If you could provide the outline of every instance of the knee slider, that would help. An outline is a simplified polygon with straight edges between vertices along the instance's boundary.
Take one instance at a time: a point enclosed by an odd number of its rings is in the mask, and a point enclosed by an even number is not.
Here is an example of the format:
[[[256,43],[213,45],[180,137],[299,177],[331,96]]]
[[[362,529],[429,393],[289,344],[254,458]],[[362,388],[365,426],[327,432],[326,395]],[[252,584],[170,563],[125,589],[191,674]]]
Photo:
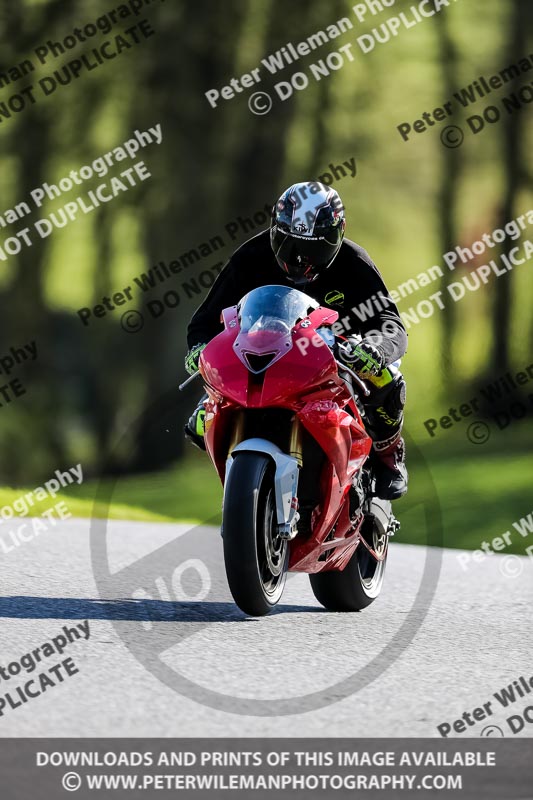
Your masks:
[[[392,416],[400,416],[404,409],[406,401],[406,383],[402,375],[399,375],[392,385],[389,394],[385,400],[385,404],[389,413]]]
[[[365,404],[376,407],[383,406],[387,409],[389,413],[397,413],[403,411],[406,400],[406,384],[402,375],[399,373],[395,376],[394,380],[382,387],[373,389],[370,397],[365,398]]]
[[[397,425],[401,425],[403,418],[403,414],[406,398],[406,385],[402,375],[398,375],[393,382],[379,390],[378,395],[374,398],[375,412],[376,418],[390,426]]]

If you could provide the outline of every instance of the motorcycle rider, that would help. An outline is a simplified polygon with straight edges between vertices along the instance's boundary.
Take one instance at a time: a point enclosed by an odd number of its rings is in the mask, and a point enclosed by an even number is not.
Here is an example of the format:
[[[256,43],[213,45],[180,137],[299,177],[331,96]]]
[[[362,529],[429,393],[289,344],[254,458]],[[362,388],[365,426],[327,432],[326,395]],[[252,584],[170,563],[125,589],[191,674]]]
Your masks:
[[[318,182],[296,183],[285,190],[273,208],[270,228],[251,238],[235,251],[217,278],[208,295],[189,322],[187,338],[189,351],[184,362],[190,375],[197,371],[200,354],[208,342],[222,330],[221,310],[238,303],[245,294],[257,287],[275,284],[298,288],[324,306],[329,306],[338,311],[346,339],[336,355],[366,381],[372,393],[363,402],[365,409],[365,426],[373,441],[374,464],[377,496],[391,501],[406,494],[408,477],[405,462],[405,446],[401,435],[405,400],[405,381],[399,371],[385,369],[404,356],[407,348],[407,335],[399,314],[374,263],[363,248],[344,237],[346,223],[342,201],[334,189]],[[203,429],[205,413],[202,400],[184,428],[187,437],[204,450]]]

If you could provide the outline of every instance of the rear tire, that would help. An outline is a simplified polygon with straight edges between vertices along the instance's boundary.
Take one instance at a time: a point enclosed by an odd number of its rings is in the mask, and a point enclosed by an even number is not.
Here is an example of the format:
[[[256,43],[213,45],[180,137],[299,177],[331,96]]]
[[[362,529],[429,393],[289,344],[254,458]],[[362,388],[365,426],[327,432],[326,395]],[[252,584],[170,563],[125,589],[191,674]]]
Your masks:
[[[311,587],[317,600],[329,611],[342,612],[350,612],[359,611],[371,604],[380,594],[383,582],[388,550],[388,535],[382,524],[383,516],[383,501],[374,500],[372,506],[374,512],[380,512],[372,522],[364,520],[362,535],[378,554],[385,554],[385,559],[379,562],[368,552],[363,543],[359,544],[343,572],[333,570],[309,575]],[[375,503],[379,504],[380,508],[374,508]],[[366,532],[363,528],[368,525]]]
[[[268,614],[280,599],[285,585],[289,552],[287,540],[278,537],[274,483],[274,464],[269,457],[261,453],[241,451],[237,453],[231,466],[225,491],[223,515],[223,542],[225,566],[229,587],[234,600],[241,610],[250,615],[261,616]]]

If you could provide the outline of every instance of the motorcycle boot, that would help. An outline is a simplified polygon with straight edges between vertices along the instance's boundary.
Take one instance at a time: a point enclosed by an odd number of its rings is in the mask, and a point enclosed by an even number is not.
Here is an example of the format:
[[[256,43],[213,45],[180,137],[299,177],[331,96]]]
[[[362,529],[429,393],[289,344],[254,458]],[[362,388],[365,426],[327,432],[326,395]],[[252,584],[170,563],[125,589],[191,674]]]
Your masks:
[[[405,443],[399,432],[394,438],[395,440],[392,444],[385,442],[373,442],[375,483],[375,493],[378,498],[392,501],[401,497],[407,493],[408,474],[405,462]]]
[[[403,412],[406,397],[405,382],[399,370],[389,368],[383,371],[391,377],[386,380],[378,379],[381,385],[375,383],[370,397],[364,399],[365,413],[365,425],[373,441],[373,463],[375,478],[375,495],[385,500],[394,500],[403,496],[407,491],[408,476],[405,460],[405,444],[401,434],[403,423]]]
[[[204,451],[206,450],[205,442],[204,438],[205,434],[205,414],[204,401],[207,397],[204,396],[190,417],[184,428],[184,432],[187,439],[192,442],[195,446]]]

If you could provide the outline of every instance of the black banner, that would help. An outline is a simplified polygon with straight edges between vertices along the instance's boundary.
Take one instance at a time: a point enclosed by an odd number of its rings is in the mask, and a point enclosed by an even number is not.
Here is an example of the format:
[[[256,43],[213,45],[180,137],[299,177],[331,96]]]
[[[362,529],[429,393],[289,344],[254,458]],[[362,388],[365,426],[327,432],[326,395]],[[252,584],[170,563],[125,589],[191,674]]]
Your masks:
[[[469,800],[506,800],[532,797],[533,777],[532,740],[507,741],[493,740],[444,741],[421,739],[328,739],[267,739],[39,739],[4,740],[0,753],[3,798],[7,800],[51,800],[72,794],[79,798],[157,798],[172,797],[195,798],[233,797],[280,798],[385,798],[418,797],[422,800],[436,796]]]

